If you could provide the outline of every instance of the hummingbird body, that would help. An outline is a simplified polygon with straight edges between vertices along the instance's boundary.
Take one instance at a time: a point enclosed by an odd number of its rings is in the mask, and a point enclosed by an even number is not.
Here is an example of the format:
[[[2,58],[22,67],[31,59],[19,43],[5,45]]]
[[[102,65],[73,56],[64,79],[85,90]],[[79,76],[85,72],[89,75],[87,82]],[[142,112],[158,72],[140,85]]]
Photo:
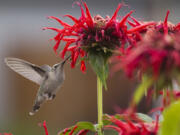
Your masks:
[[[61,85],[65,78],[65,75],[63,69],[61,70],[58,69],[58,72],[53,71],[54,69],[51,70],[51,71],[47,72],[47,73],[44,78],[41,85],[40,86],[39,91],[38,89],[38,94],[41,95],[46,94],[44,95],[48,98],[46,99],[53,99],[53,98],[58,90],[60,89]]]
[[[57,92],[60,88],[65,79],[64,69],[64,65],[66,61],[67,61],[69,57],[68,57],[60,63],[53,65],[53,67],[46,65],[40,67],[23,60],[15,58],[5,58],[5,62],[11,69],[20,74],[26,78],[40,85],[39,89],[37,93],[33,108],[33,110],[28,114],[32,115],[39,110],[41,105],[47,100],[51,100],[55,98]]]

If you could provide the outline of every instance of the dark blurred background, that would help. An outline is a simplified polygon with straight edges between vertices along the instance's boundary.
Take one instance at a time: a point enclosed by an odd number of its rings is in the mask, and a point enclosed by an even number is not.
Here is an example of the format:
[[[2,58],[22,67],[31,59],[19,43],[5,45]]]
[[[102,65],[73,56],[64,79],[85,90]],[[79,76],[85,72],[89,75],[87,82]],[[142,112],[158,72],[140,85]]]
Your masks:
[[[66,66],[66,79],[63,86],[54,101],[50,101],[43,105],[39,112],[34,116],[29,116],[28,113],[31,110],[38,87],[37,85],[25,79],[8,68],[4,63],[4,58],[8,56],[21,58],[39,65],[48,64],[52,65],[62,60],[53,52],[54,41],[48,41],[56,34],[51,31],[42,31],[42,27],[47,26],[51,26],[58,27],[57,22],[45,19],[48,16],[58,16],[69,23],[73,23],[68,20],[61,17],[65,14],[70,14],[76,17],[80,16],[80,10],[78,6],[72,7],[73,0],[16,0],[8,0],[4,1],[0,0],[0,4],[0,82],[0,132],[10,132],[16,135],[40,135],[44,134],[43,128],[38,127],[38,123],[46,120],[48,124],[48,128],[51,135],[57,134],[59,130],[72,125],[79,121],[90,121],[95,123],[97,118],[96,93],[96,77],[89,65],[88,65],[86,74],[82,74],[78,67],[71,69],[68,63]],[[119,15],[122,16],[132,9],[136,12],[132,15],[141,20],[149,21],[153,20],[157,21],[165,18],[166,11],[169,9],[171,13],[168,20],[177,23],[180,19],[180,0],[123,0],[129,6],[121,9]],[[126,108],[132,95],[132,93],[136,85],[135,81],[129,81],[123,73],[119,72],[108,79],[108,91],[104,91],[104,113],[114,114],[120,108]],[[103,16],[108,15],[112,15],[117,6],[117,4],[121,2],[120,0],[86,0],[92,15],[99,14]],[[148,111],[149,107],[142,103],[138,111]]]

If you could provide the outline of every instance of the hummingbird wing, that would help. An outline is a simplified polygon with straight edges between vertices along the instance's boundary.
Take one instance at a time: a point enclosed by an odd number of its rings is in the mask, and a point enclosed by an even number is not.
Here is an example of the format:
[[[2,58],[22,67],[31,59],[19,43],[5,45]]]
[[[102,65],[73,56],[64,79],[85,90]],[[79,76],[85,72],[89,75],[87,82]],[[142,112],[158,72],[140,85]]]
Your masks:
[[[43,79],[42,79],[46,73],[46,71],[38,66],[28,62],[27,61],[16,58],[14,58],[8,57],[10,58],[5,58],[5,62],[10,68],[24,77],[40,85]]]

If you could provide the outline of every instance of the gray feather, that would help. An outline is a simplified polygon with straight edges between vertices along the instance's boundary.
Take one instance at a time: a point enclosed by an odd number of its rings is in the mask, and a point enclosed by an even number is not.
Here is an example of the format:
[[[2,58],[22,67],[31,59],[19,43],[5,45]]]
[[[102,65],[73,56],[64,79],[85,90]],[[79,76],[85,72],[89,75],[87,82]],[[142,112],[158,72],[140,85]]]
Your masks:
[[[43,65],[41,66],[40,67],[40,68],[47,72],[50,72],[52,68],[48,65]]]
[[[23,60],[16,58],[12,58],[8,57],[10,58],[5,58],[5,62],[7,65],[8,66],[13,70],[24,77],[40,85],[42,81],[43,76],[45,75],[46,71],[41,68],[38,66]]]

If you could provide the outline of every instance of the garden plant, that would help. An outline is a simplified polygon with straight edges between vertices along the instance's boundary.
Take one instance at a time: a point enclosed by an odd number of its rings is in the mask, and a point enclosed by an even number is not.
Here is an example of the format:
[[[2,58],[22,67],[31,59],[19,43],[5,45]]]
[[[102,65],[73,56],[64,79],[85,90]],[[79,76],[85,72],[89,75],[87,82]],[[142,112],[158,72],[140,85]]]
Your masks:
[[[121,18],[117,15],[122,6],[127,6],[123,3],[120,3],[111,17],[109,16],[103,17],[100,15],[92,16],[86,3],[82,1],[74,3],[80,7],[81,13],[80,17],[76,18],[68,14],[63,16],[72,20],[74,25],[71,25],[54,16],[50,16],[47,18],[56,20],[60,24],[60,28],[48,27],[44,27],[43,30],[54,30],[57,34],[51,39],[55,41],[54,52],[63,59],[69,58],[71,68],[75,68],[80,63],[80,69],[84,74],[86,70],[86,63],[89,63],[97,77],[97,105],[98,111],[97,113],[98,119],[96,124],[94,123],[82,121],[78,122],[74,125],[60,131],[57,135],[84,135],[89,134],[102,135],[107,134],[130,135],[180,135],[180,92],[176,89],[174,89],[174,85],[180,85],[180,23],[174,24],[168,21],[168,17],[171,11],[167,11],[161,21],[139,21],[133,17],[134,11],[131,11]],[[109,75],[118,71],[123,71],[131,79],[138,79],[139,81],[128,107],[121,114],[110,115],[103,113],[103,90],[109,91],[106,82]],[[140,113],[137,111],[137,107],[144,95],[146,99],[151,100],[161,97],[162,99],[162,106],[152,109],[151,112],[160,112],[153,118],[146,114]],[[42,125],[45,130],[45,134],[49,135],[45,120]],[[110,69],[108,64],[112,65]],[[66,43],[64,45],[60,43]]]

